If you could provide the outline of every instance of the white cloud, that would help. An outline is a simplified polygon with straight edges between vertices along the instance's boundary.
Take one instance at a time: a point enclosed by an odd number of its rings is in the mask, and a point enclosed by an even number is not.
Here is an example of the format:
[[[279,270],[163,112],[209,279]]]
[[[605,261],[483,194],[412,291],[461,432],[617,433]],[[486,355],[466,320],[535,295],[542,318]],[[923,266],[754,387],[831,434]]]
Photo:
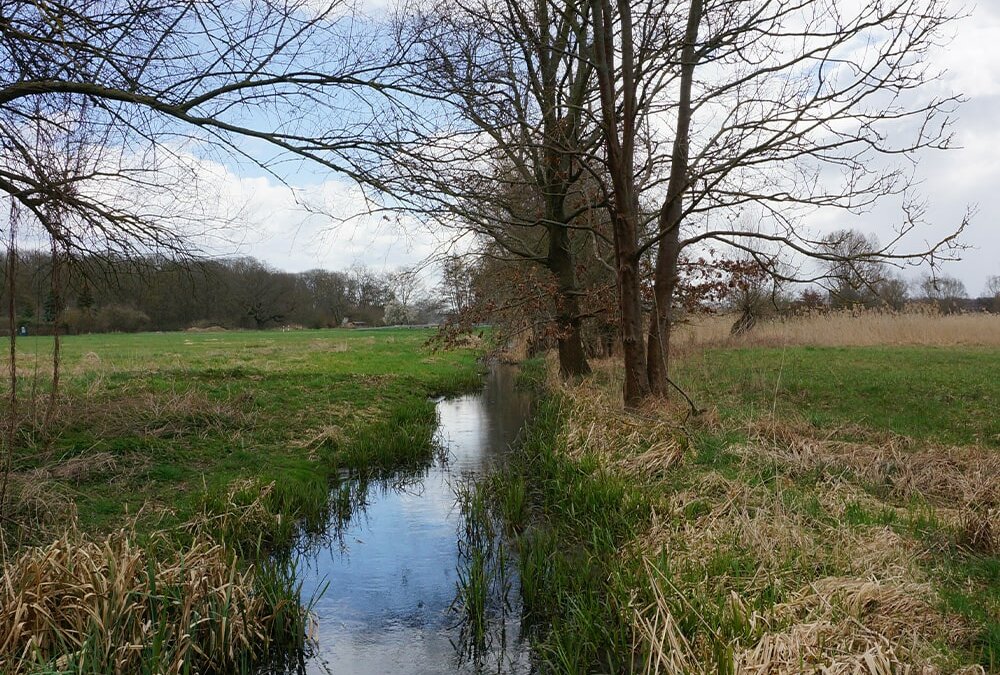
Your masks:
[[[178,152],[176,175],[196,175],[182,208],[204,209],[201,219],[207,225],[198,239],[209,252],[219,255],[253,255],[280,269],[299,271],[315,267],[342,270],[359,263],[385,269],[418,263],[443,247],[450,233],[435,234],[407,219],[400,224],[376,214],[364,215],[369,206],[361,190],[344,178],[304,166],[300,172],[286,177],[290,185],[238,165],[192,157]],[[929,239],[946,234],[959,222],[968,205],[978,205],[978,212],[965,240],[976,249],[967,253],[963,263],[945,271],[961,277],[973,294],[980,291],[987,276],[1000,273],[1000,151],[1000,130],[995,123],[1000,107],[1000,1],[984,0],[969,18],[956,23],[954,41],[934,56],[934,64],[948,73],[936,86],[941,90],[962,92],[971,100],[959,110],[955,128],[960,149],[928,155],[917,171],[930,206],[931,225],[921,238]],[[891,233],[889,225],[899,221],[899,210],[888,205],[869,215],[845,221],[839,211],[810,221],[821,230],[849,225],[877,233],[884,242]],[[366,10],[377,11],[389,5],[388,0],[368,0]]]
[[[970,13],[956,24],[954,39],[940,51],[935,60],[938,66],[947,71],[945,81],[957,90],[973,97],[987,97],[1000,95],[1000,26],[1000,7],[995,0],[982,0]],[[952,5],[959,12],[965,3],[953,0]]]
[[[922,181],[921,194],[929,200],[929,225],[916,239],[931,240],[949,233],[960,221],[968,206],[977,205],[979,210],[964,240],[976,249],[966,252],[963,262],[944,270],[963,279],[972,294],[980,291],[987,275],[1000,273],[1000,199],[997,188],[1000,183],[1000,133],[995,121],[1000,108],[1000,3],[996,0],[983,0],[970,16],[956,23],[954,41],[933,56],[932,66],[947,72],[935,87],[939,92],[960,92],[971,100],[958,111],[955,127],[957,145],[963,147],[943,153],[928,153],[916,173]],[[218,246],[219,252],[251,254],[283,269],[300,270],[312,267],[343,268],[358,262],[388,268],[415,263],[436,250],[441,241],[411,222],[399,229],[377,216],[361,217],[339,224],[330,218],[310,213],[301,203],[323,204],[325,210],[341,217],[364,211],[365,201],[359,189],[332,175],[292,190],[270,178],[244,178],[218,165],[215,170],[223,169],[218,183],[232,205],[242,203],[243,218],[236,242],[228,250]],[[899,208],[888,203],[869,215],[845,221],[840,211],[814,220],[819,227],[854,226],[877,233],[884,242],[900,219]],[[388,0],[367,0],[365,9],[379,11],[389,5]],[[956,12],[964,5],[960,0],[953,0]]]
[[[217,255],[252,255],[286,271],[301,271],[312,268],[346,269],[357,263],[378,269],[389,269],[415,264],[435,253],[441,243],[412,220],[399,221],[395,216],[370,211],[373,207],[358,187],[342,178],[331,176],[321,182],[302,186],[285,185],[270,177],[242,177],[221,165],[204,163],[206,172],[214,174],[220,198],[219,204],[221,215],[231,218],[236,210],[239,216],[224,238],[205,241],[206,248]]]

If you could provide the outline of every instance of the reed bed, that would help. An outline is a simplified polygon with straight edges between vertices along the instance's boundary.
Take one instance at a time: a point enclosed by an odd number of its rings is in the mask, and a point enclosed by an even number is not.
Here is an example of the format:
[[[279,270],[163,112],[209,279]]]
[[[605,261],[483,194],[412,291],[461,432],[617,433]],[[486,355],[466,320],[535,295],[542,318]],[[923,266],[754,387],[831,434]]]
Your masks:
[[[302,614],[289,578],[267,565],[242,565],[232,551],[201,533],[184,550],[165,555],[154,555],[149,544],[139,544],[133,531],[123,530],[97,541],[71,531],[48,545],[24,549],[4,566],[0,588],[0,672],[10,675],[39,672],[146,673],[228,673],[245,671],[275,643],[296,639],[302,629]]]
[[[888,312],[876,310],[846,310],[810,313],[782,318],[762,320],[749,332],[740,336],[731,335],[730,330],[736,317],[731,315],[694,316],[689,323],[679,327],[672,344],[679,351],[709,347],[742,347],[796,345],[823,346],[874,346],[897,345],[952,346],[958,345],[979,346],[1000,346],[1000,314],[975,313],[946,315],[918,307],[904,312]]]

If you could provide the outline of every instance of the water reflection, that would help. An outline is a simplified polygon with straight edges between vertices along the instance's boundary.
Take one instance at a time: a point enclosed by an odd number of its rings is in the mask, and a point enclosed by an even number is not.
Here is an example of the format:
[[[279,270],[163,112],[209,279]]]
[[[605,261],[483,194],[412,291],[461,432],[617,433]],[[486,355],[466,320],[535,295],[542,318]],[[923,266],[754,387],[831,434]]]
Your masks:
[[[497,366],[487,379],[482,393],[438,401],[440,455],[424,470],[387,481],[344,481],[333,497],[335,513],[325,539],[316,542],[298,564],[303,597],[309,598],[325,588],[314,607],[317,620],[313,651],[292,670],[309,673],[390,673],[525,672],[529,670],[526,646],[517,642],[517,610],[498,627],[503,639],[491,640],[489,653],[466,659],[460,617],[453,609],[460,563],[460,534],[464,527],[454,488],[458,482],[488,469],[502,458],[520,430],[528,412],[529,398],[514,387],[515,370]]]

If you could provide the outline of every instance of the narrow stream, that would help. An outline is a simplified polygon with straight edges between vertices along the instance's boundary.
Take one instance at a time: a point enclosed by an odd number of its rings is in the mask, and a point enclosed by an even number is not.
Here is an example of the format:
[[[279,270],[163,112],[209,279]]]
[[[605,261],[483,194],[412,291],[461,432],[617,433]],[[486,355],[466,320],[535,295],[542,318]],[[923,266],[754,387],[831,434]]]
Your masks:
[[[516,578],[509,596],[510,609],[487,646],[487,650],[472,660],[462,642],[461,613],[454,610],[460,557],[459,540],[463,527],[462,513],[456,502],[455,485],[485,471],[503,458],[525,422],[530,403],[527,394],[514,388],[515,369],[498,365],[492,369],[481,392],[437,402],[439,456],[421,473],[358,487],[352,501],[359,505],[347,523],[331,522],[329,535],[300,560],[299,571],[304,599],[324,591],[313,608],[317,619],[314,649],[297,671],[309,673],[461,673],[474,672],[517,673],[530,671],[526,642],[519,640]]]

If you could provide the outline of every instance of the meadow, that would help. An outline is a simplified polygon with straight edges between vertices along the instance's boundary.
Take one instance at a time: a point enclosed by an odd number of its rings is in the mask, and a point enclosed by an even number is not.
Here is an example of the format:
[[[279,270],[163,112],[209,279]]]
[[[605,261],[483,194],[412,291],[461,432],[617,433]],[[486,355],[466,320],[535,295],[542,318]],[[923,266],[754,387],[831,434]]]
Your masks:
[[[51,375],[51,338],[31,338],[19,341],[20,432],[13,462],[14,483],[24,489],[23,508],[30,508],[34,493],[47,502],[32,512],[34,531],[44,530],[48,519],[62,522],[73,510],[82,529],[103,530],[121,523],[127,513],[160,527],[182,523],[234,490],[258,492],[272,483],[271,497],[291,523],[310,509],[310,499],[325,501],[329,478],[340,470],[394,467],[427,449],[420,441],[435,421],[430,396],[466,390],[480,382],[476,355],[472,350],[436,351],[425,345],[433,333],[427,330],[325,331],[85,335],[62,338],[61,395],[50,424],[44,425],[46,391]]]
[[[490,569],[506,567],[508,556],[493,534],[499,525],[517,567],[525,617],[542,672],[753,673],[1000,672],[1000,318],[839,314],[763,324],[746,337],[730,338],[724,316],[681,327],[672,376],[694,401],[697,413],[677,397],[629,414],[622,410],[620,364],[596,360],[592,378],[561,383],[551,357],[523,363],[521,384],[535,388],[539,401],[521,447],[508,466],[458,496],[472,527],[488,532],[461,589],[473,630]],[[19,342],[19,430],[11,482],[16,508],[5,517],[0,616],[0,672],[185,672],[252,671],[273,644],[301,644],[309,619],[281,553],[297,532],[319,526],[328,518],[330,488],[344,473],[380,473],[427,461],[435,421],[432,396],[467,390],[479,383],[481,343],[445,352],[428,347],[429,330],[382,330],[152,334],[72,337],[63,342],[61,396],[45,423],[51,345],[44,339]]]
[[[300,598],[286,553],[298,533],[323,526],[329,516],[331,486],[343,475],[375,475],[425,463],[431,457],[436,419],[433,397],[467,391],[481,383],[480,348],[438,351],[426,344],[433,331],[403,329],[370,331],[218,332],[75,336],[62,338],[59,397],[49,414],[52,339],[32,338],[18,340],[18,404],[13,417],[5,391],[3,419],[18,421],[0,540],[3,563],[0,590],[0,672],[221,672],[250,672],[269,652],[269,645],[300,646],[307,632],[308,598]]]
[[[552,361],[533,364],[547,391],[517,460],[479,487],[505,523],[517,556],[528,622],[538,626],[537,653],[550,672],[743,673],[1000,673],[1000,317],[823,316],[762,325],[760,331],[741,338],[728,337],[728,320],[682,329],[672,375],[698,406],[697,415],[681,400],[661,401],[633,415],[621,410],[621,371],[616,361],[596,361],[594,376],[579,383],[559,383]]]

